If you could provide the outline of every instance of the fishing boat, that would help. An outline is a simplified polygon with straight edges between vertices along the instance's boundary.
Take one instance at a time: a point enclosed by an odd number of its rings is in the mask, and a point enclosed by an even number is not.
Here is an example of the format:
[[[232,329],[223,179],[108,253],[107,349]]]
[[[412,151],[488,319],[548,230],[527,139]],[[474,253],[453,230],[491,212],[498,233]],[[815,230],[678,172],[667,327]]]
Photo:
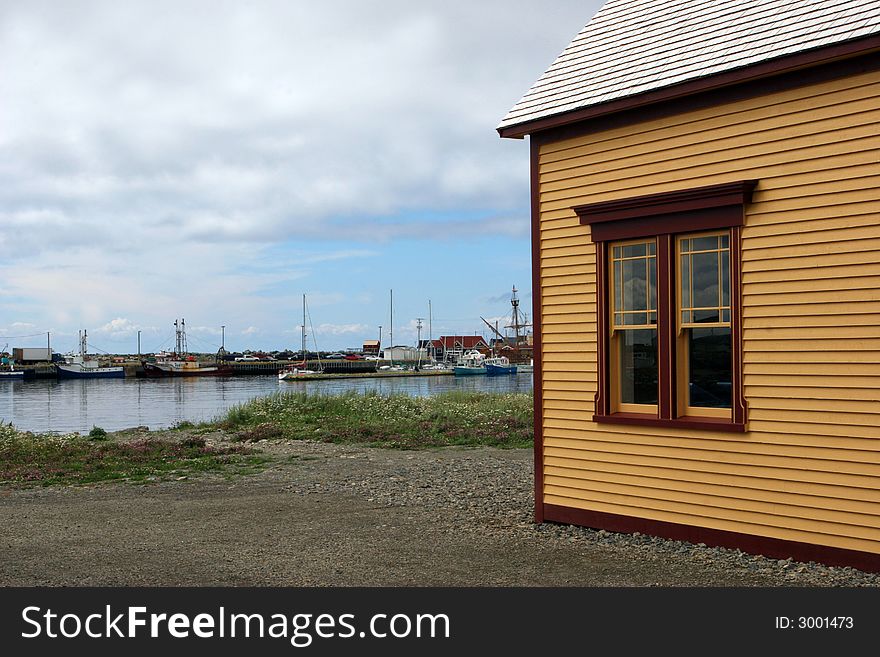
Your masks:
[[[144,375],[148,377],[193,376],[227,376],[233,373],[232,368],[218,360],[214,363],[202,363],[195,356],[188,354],[186,344],[185,319],[175,320],[176,347],[174,352],[161,352],[156,355],[155,361],[142,361]]]
[[[301,345],[302,361],[291,363],[278,371],[278,381],[294,381],[310,375],[321,374],[322,370],[316,370],[308,369],[307,364],[306,335],[306,318],[307,314],[306,305],[306,296],[304,293],[303,298],[303,323],[301,327]],[[320,358],[318,361],[320,369]]]
[[[486,357],[477,350],[471,350],[464,353],[455,366],[453,370],[455,376],[482,375],[488,373],[484,363]]]
[[[0,380],[24,380],[24,370],[15,370],[14,365],[14,359],[6,355],[5,356],[8,343],[4,348],[2,353],[4,354],[0,360]]]
[[[123,366],[102,366],[99,361],[88,354],[88,344],[87,331],[83,330],[79,332],[79,353],[64,355],[64,364],[56,364],[55,368],[58,379],[107,378],[125,378],[125,372]]]
[[[508,358],[503,356],[497,356],[495,357],[487,358],[484,362],[486,370],[486,374],[490,376],[507,375],[517,374],[517,366],[511,364]]]

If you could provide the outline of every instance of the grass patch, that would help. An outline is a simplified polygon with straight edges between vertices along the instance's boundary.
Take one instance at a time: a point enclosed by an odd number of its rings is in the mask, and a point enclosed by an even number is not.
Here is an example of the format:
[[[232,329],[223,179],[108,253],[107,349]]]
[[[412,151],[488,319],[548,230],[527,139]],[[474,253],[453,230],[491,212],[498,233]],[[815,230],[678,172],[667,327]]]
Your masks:
[[[453,392],[427,397],[349,393],[341,395],[325,395],[296,392],[279,392],[232,408],[215,422],[219,428],[235,432],[239,440],[248,441],[266,439],[312,439],[336,443],[350,443],[409,449],[459,445],[468,446],[531,447],[533,440],[533,403],[531,394],[502,394]]]
[[[0,483],[7,483],[31,485],[74,484],[113,480],[143,481],[148,479],[178,477],[205,472],[227,471],[234,473],[247,473],[260,469],[267,460],[241,444],[223,449],[208,446],[202,438],[189,438],[182,441],[148,438],[125,442],[103,439],[96,441],[88,436],[41,434],[20,431],[3,423],[0,427]]]

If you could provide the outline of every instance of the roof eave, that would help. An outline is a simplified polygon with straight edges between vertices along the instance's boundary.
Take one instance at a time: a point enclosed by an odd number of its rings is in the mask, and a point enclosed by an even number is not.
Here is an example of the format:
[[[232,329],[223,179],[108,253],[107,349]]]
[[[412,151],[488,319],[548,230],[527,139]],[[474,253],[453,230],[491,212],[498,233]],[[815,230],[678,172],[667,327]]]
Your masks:
[[[575,110],[497,128],[500,138],[521,138],[527,135],[657,103],[777,75],[827,63],[880,51],[880,33],[865,37],[801,52],[721,73]]]

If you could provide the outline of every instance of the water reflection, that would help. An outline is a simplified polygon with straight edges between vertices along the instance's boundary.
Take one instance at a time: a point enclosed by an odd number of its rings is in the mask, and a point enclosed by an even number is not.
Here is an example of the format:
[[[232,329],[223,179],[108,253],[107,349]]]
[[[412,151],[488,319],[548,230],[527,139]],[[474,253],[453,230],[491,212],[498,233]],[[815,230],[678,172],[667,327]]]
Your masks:
[[[233,405],[280,391],[302,391],[314,394],[338,394],[349,391],[422,396],[453,390],[504,392],[529,392],[532,388],[531,374],[493,377],[456,377],[452,376],[351,379],[281,382],[274,377],[188,378],[150,378],[5,381],[0,389],[0,419],[24,430],[86,433],[95,425],[111,431],[138,426],[147,426],[154,429],[169,427],[183,421],[196,422],[210,420],[220,415]]]

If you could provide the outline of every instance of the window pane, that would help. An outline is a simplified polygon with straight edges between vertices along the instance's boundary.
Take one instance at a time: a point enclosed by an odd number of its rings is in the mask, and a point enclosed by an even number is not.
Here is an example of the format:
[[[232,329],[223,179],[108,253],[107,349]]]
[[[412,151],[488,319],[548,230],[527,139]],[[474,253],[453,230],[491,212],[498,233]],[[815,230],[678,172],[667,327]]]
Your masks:
[[[647,306],[646,287],[647,283],[645,259],[637,259],[635,260],[626,260],[622,262],[622,268],[623,304],[620,309],[623,310],[647,310]]]
[[[730,316],[730,311],[729,309],[726,309],[722,310],[722,317],[721,321],[724,322],[729,322],[731,321]]]
[[[614,261],[614,270],[613,274],[615,298],[614,306],[615,310],[621,310],[623,307],[623,291],[621,273],[621,261]],[[615,250],[617,250],[616,246]]]
[[[729,282],[729,252],[723,251],[721,254],[721,281],[722,285],[721,294],[721,305],[726,307],[730,305]]]
[[[619,333],[619,347],[620,399],[623,404],[657,404],[658,396],[657,335],[656,329],[641,329],[639,330],[626,330]]]
[[[717,309],[712,309],[708,310],[696,310],[692,312],[693,317],[691,321],[694,323],[716,323],[720,321],[719,312]]]
[[[680,242],[680,249],[682,253],[688,253],[691,249],[691,240],[687,239],[681,239]]]
[[[615,248],[620,249],[620,255],[615,257],[629,258],[644,257],[646,256],[647,243],[640,243],[636,244],[633,244]]]
[[[718,262],[718,252],[711,253],[696,253],[691,256],[693,283],[693,307],[697,308],[704,307],[719,307],[718,285],[719,281]]]
[[[627,313],[623,314],[623,320],[622,324],[630,326],[643,325],[649,324],[647,318],[648,314],[645,312],[636,312],[634,313]]]
[[[680,270],[681,292],[681,308],[692,308],[690,290],[691,283],[690,268],[690,255],[682,255],[681,258]]]
[[[710,329],[692,329],[688,331],[689,387],[689,405],[694,407],[717,408],[730,408],[732,379],[731,361],[732,357],[731,332],[730,328],[712,328]]]
[[[650,258],[648,261],[648,274],[647,278],[648,286],[648,309],[657,309],[657,295],[656,282],[657,278],[656,273],[656,258]]]
[[[684,324],[691,323],[692,321],[692,312],[690,311],[682,311],[682,315],[681,322]]]
[[[694,251],[718,250],[718,236],[709,236],[707,237],[691,238],[691,250]]]

